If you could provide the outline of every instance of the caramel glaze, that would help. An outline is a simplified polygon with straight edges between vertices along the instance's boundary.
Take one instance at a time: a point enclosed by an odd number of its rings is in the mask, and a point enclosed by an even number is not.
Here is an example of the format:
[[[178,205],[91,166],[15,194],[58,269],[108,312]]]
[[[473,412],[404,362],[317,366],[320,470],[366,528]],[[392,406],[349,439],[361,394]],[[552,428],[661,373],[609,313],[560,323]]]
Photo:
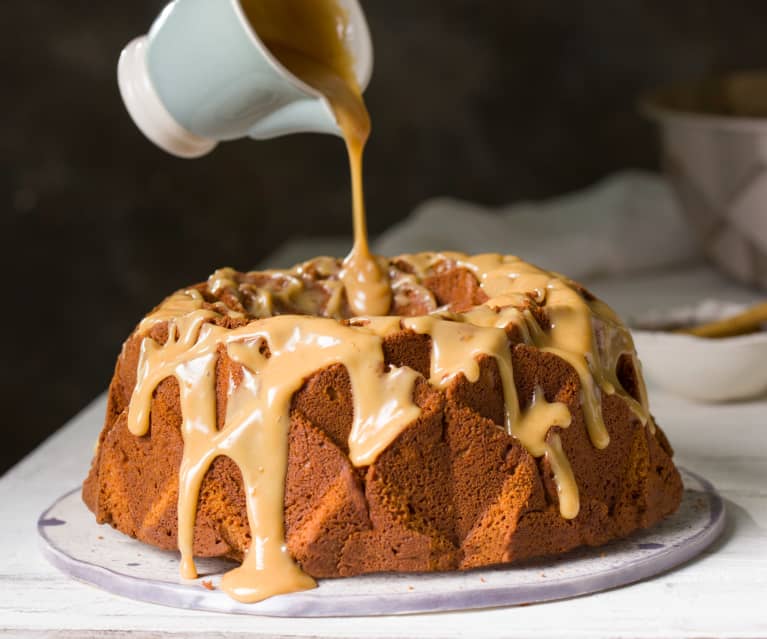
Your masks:
[[[356,315],[383,315],[389,312],[391,301],[391,289],[387,276],[387,270],[370,251],[367,234],[363,185],[363,152],[371,131],[371,123],[353,67],[353,62],[345,43],[345,34],[349,27],[347,13],[333,0],[240,0],[244,12],[253,27],[274,57],[295,76],[322,94],[333,112],[347,147],[352,187],[354,247],[345,260],[341,275],[349,305]]]
[[[252,602],[272,595],[314,587],[314,581],[298,567],[286,551],[283,515],[290,399],[312,373],[335,363],[345,366],[352,384],[354,421],[348,443],[352,464],[367,467],[421,413],[412,396],[419,373],[408,367],[385,366],[382,344],[384,337],[405,329],[431,337],[430,384],[439,389],[461,374],[471,383],[479,378],[478,357],[489,356],[495,359],[503,385],[506,431],[520,441],[533,457],[547,456],[558,488],[561,516],[573,519],[579,512],[578,487],[554,426],[566,429],[573,418],[564,403],[549,403],[539,389],[523,403],[517,396],[511,354],[511,331],[526,343],[559,356],[574,368],[581,380],[583,409],[593,446],[603,449],[610,442],[601,414],[602,394],[618,394],[642,422],[653,428],[640,375],[638,402],[623,389],[615,373],[621,356],[628,356],[639,367],[630,335],[610,309],[572,281],[508,256],[425,253],[388,260],[386,271],[396,306],[425,313],[419,316],[357,316],[345,292],[345,264],[331,258],[319,258],[290,270],[239,274],[231,269],[217,270],[204,287],[181,291],[167,298],[137,329],[144,336],[128,417],[130,431],[140,437],[148,432],[153,391],[164,378],[174,376],[180,388],[184,450],[179,478],[178,525],[183,577],[194,578],[193,534],[200,484],[212,461],[221,454],[232,458],[242,473],[252,542],[241,566],[226,575],[221,587],[237,600]],[[424,279],[443,269],[466,269],[475,276],[487,301],[466,309],[438,308],[433,294],[421,284]],[[230,379],[224,426],[216,429],[215,368],[222,349],[243,368],[241,377]],[[160,345],[148,333],[157,323],[168,323],[168,339]],[[225,315],[238,320],[236,329],[212,323]]]

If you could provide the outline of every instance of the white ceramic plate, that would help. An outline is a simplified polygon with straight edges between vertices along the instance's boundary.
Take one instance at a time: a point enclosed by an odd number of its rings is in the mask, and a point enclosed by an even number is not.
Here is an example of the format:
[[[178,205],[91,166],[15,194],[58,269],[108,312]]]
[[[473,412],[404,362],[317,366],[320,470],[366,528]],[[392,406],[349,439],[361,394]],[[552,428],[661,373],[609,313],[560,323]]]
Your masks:
[[[669,570],[699,554],[715,540],[724,527],[725,515],[723,501],[708,481],[681,469],[686,490],[678,512],[652,528],[598,548],[583,548],[563,556],[523,564],[462,572],[407,574],[381,574],[350,578],[321,580],[315,590],[273,597],[255,604],[240,604],[217,588],[221,573],[234,565],[222,560],[197,560],[201,578],[192,582],[180,579],[178,553],[161,551],[125,536],[107,526],[99,526],[82,501],[78,489],[65,494],[40,516],[38,527],[43,554],[56,567],[76,579],[129,598],[182,608],[257,615],[305,617],[360,616],[430,612],[525,604],[578,596],[632,583]],[[210,580],[215,590],[204,589],[201,580]]]

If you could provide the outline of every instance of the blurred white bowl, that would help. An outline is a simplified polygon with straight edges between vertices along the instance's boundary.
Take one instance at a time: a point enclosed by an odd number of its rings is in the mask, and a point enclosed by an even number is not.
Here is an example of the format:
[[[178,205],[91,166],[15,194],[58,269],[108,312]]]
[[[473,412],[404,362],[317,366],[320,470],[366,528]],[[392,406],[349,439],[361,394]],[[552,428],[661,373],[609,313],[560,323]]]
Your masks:
[[[702,338],[652,329],[677,324],[691,325],[728,318],[745,310],[748,306],[708,300],[694,307],[687,307],[647,314],[629,323],[643,328],[632,328],[635,344],[644,373],[648,381],[664,389],[694,400],[712,402],[746,399],[767,393],[767,332],[763,331],[748,335],[716,339]]]
[[[738,73],[694,85],[680,86],[658,91],[643,101],[642,110],[661,125],[664,164],[685,213],[701,241],[708,256],[727,273],[744,283],[767,288],[767,72],[752,71]]]

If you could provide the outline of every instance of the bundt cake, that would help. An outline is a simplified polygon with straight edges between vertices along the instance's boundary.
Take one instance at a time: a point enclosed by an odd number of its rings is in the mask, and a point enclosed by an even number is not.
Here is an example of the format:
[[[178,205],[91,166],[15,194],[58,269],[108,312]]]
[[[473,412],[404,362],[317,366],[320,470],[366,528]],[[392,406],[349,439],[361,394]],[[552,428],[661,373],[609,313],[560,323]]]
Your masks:
[[[221,268],[206,282],[175,293],[144,319],[125,342],[110,386],[107,416],[82,496],[98,520],[155,547],[181,550],[183,577],[195,577],[193,557],[227,557],[243,563],[222,578],[222,588],[244,602],[314,586],[313,578],[343,577],[382,571],[436,571],[461,570],[561,553],[582,545],[599,545],[655,523],[678,508],[683,490],[668,441],[649,413],[642,377],[630,335],[612,311],[585,289],[565,277],[506,256],[429,253],[378,260],[392,286],[388,316],[354,317],[346,297],[339,259],[319,258],[289,270],[241,273]]]

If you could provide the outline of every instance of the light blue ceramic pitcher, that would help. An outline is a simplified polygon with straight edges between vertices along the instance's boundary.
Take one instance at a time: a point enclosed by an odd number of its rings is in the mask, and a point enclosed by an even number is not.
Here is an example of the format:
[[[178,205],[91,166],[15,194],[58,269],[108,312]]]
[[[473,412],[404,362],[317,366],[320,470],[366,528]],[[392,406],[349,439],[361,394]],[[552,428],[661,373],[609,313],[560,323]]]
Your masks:
[[[265,139],[298,132],[341,134],[327,98],[287,70],[270,52],[249,23],[238,0],[173,0],[163,11],[152,26],[149,34],[133,40],[122,52],[118,66],[118,80],[121,94],[128,111],[139,128],[156,145],[177,156],[191,158],[207,154],[221,141],[247,137]],[[373,65],[372,43],[364,14],[357,0],[337,0],[349,17],[344,39],[352,57],[355,75],[362,90],[368,85]]]

